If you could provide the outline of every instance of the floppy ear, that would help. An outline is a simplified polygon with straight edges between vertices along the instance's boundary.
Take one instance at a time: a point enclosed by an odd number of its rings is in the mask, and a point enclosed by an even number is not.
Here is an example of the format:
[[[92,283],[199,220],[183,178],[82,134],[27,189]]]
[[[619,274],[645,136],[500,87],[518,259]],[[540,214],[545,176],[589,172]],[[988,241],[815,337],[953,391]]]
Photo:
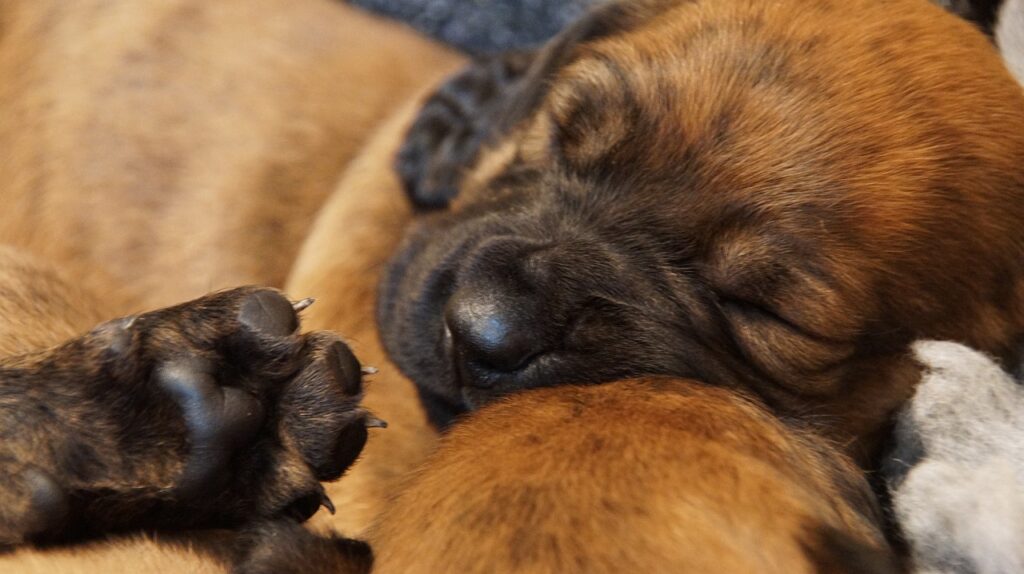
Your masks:
[[[543,100],[555,75],[576,57],[582,44],[628,30],[671,7],[690,0],[623,0],[603,5],[577,21],[539,50],[525,53],[513,53],[477,59],[445,83],[427,100],[409,131],[396,159],[396,169],[414,206],[420,210],[444,208],[457,193],[464,172],[473,166],[481,149],[506,134],[521,121],[531,116]]]

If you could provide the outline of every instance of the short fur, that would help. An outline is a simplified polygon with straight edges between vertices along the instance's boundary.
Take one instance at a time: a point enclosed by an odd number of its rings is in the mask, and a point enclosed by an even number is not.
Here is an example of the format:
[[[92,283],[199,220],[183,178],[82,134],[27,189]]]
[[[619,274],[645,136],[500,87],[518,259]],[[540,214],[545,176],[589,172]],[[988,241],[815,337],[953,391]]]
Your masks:
[[[879,527],[881,520],[871,491],[850,462],[817,436],[787,428],[756,404],[730,392],[686,380],[648,379],[606,385],[536,390],[485,408],[448,433],[428,465],[415,474],[373,535],[379,571],[398,573],[461,572],[604,573],[627,572],[856,572],[857,560],[876,560],[872,572],[896,572]],[[835,533],[851,551],[838,561],[825,538]]]
[[[491,567],[494,571],[515,570],[502,553],[491,558],[494,544],[478,537],[488,534],[481,530],[468,537],[459,535],[458,517],[471,513],[490,523],[524,524],[533,520],[521,514],[551,499],[535,500],[529,491],[515,504],[502,499],[504,490],[486,479],[496,473],[505,474],[514,491],[538,480],[546,481],[554,494],[571,481],[574,498],[559,498],[546,512],[553,524],[582,524],[606,492],[616,498],[629,497],[631,482],[621,479],[615,457],[594,456],[586,481],[538,476],[525,476],[503,465],[506,456],[480,455],[502,437],[528,434],[541,437],[541,442],[526,441],[514,459],[561,465],[566,451],[551,444],[571,444],[584,457],[593,447],[589,423],[584,426],[540,423],[532,413],[542,398],[561,397],[564,388],[551,389],[539,398],[527,393],[507,397],[501,420],[490,420],[488,408],[471,416],[465,423],[499,427],[502,433],[469,431],[449,434],[436,456],[430,456],[436,441],[409,382],[397,376],[393,365],[382,371],[368,388],[365,406],[393,423],[387,432],[371,438],[359,463],[337,483],[326,489],[340,510],[330,521],[321,515],[313,519],[314,529],[332,524],[346,533],[364,532],[373,547],[383,552],[375,567],[382,572],[402,572],[414,562],[430,565],[452,562],[470,568]],[[369,143],[364,154],[353,163],[332,199],[325,205],[296,266],[288,289],[305,292],[323,292],[331,289],[338,277],[366,273],[368,282],[381,272],[380,257],[397,246],[398,231],[409,224],[411,214],[396,176],[387,168],[410,111],[406,110]],[[823,482],[793,484],[784,474],[767,488],[810,492],[837,506],[846,517],[838,524],[860,524],[855,528],[832,529],[817,526],[837,523],[834,511],[817,506],[806,518],[810,530],[788,528],[787,535],[798,534],[776,557],[797,572],[809,563],[833,564],[844,550],[849,557],[843,563],[891,564],[890,549],[877,544],[881,525],[872,519],[871,500],[861,474],[826,442],[802,430],[797,436],[784,439],[794,450],[794,461]],[[304,315],[305,324],[314,328],[330,325],[352,334],[357,354],[372,365],[386,360],[371,323],[353,313],[348,305],[318,303]],[[610,386],[586,390],[564,386],[565,397],[554,400],[572,402],[575,394],[592,392],[604,399],[591,416],[602,421],[634,408],[635,420],[622,419],[621,425],[650,429],[682,444],[689,442],[685,419],[659,432],[660,420],[645,420],[642,409],[631,407],[633,393]],[[619,551],[620,565],[651,559],[630,546],[613,530],[595,529],[552,532],[553,540],[574,539],[573,544]],[[716,391],[706,406],[711,413],[721,404],[743,406],[727,415],[737,426],[757,435],[767,430],[762,424],[771,418],[755,402]],[[669,528],[660,518],[647,521],[637,514],[638,536],[649,535],[651,544],[666,546],[686,542],[688,528]],[[761,472],[762,464],[744,468],[744,455],[721,448],[709,469],[719,464],[742,475]],[[544,537],[523,543],[522,552],[541,552],[534,557],[553,561],[537,568],[556,568],[566,556],[544,552]],[[650,433],[632,431],[616,433],[622,447],[644,451]],[[444,490],[425,488],[414,475],[411,486],[407,474],[421,464],[423,473],[444,477]],[[439,545],[415,542],[427,535],[414,525],[427,520],[449,520],[451,528],[430,528]],[[468,474],[445,470],[450,457],[474,459],[481,466]],[[651,473],[651,490],[664,483],[667,492],[688,491],[698,499],[703,490],[661,481],[662,473]],[[417,515],[420,503],[459,509],[456,517],[434,511],[405,525],[406,517]],[[779,516],[803,513],[807,510],[783,497],[771,509]],[[372,306],[375,294],[370,282],[364,290],[347,294],[358,302]],[[664,472],[687,472],[690,464],[678,457],[664,461]],[[699,557],[689,555],[681,561],[662,563],[665,568],[684,569]],[[788,430],[772,422],[764,439],[771,442]],[[612,566],[613,553],[595,557],[594,566]],[[388,500],[410,487],[426,497],[409,494],[390,504]],[[706,395],[698,390],[690,391],[693,409]],[[337,238],[342,232],[355,241],[338,246]],[[691,388],[693,383],[666,382],[667,387]],[[501,528],[494,532],[496,542],[511,532]],[[841,493],[833,489],[837,483],[850,485]],[[482,446],[476,443],[482,437],[494,437]],[[604,421],[591,431],[603,434]],[[643,383],[627,388],[641,391]],[[368,198],[366,189],[378,191]],[[380,511],[390,507],[383,520]]]
[[[333,195],[324,203],[340,169],[371,126],[401,100],[462,62],[448,52],[326,0],[226,0],[217,4],[194,0],[56,2],[6,2],[0,9],[0,142],[11,154],[0,165],[3,199],[10,215],[0,222],[0,239],[14,246],[14,265],[4,267],[3,285],[34,285],[42,277],[53,287],[24,294],[5,328],[9,333],[44,331],[22,347],[65,366],[104,368],[102,361],[77,365],[45,345],[68,345],[93,350],[97,332],[79,338],[100,321],[201,296],[208,291],[250,282],[280,286],[295,260],[286,291],[297,296],[315,295],[322,301],[303,314],[303,327],[341,331],[364,362],[383,367],[366,394],[366,407],[394,423],[386,434],[370,438],[362,462],[326,491],[340,511],[333,519],[320,514],[312,521],[313,530],[332,526],[348,536],[368,534],[386,501],[400,489],[408,470],[423,461],[422,477],[447,477],[444,489],[424,489],[415,477],[410,487],[424,496],[402,495],[385,516],[414,516],[408,523],[386,518],[370,542],[382,549],[381,571],[390,564],[438,564],[450,547],[466,567],[479,567],[491,552],[486,540],[447,538],[442,545],[424,547],[409,540],[426,534],[416,528],[418,505],[454,507],[494,524],[494,517],[512,512],[500,525],[525,525],[535,498],[507,501],[514,491],[493,489],[487,478],[502,473],[501,458],[491,457],[452,475],[443,462],[479,452],[486,440],[525,436],[536,428],[531,417],[571,412],[578,396],[595,399],[581,414],[599,436],[610,421],[603,413],[633,409],[633,396],[647,396],[663,409],[636,412],[634,425],[653,437],[699,453],[708,439],[701,425],[724,432],[711,433],[723,445],[694,478],[694,460],[654,452],[664,464],[647,475],[652,480],[645,491],[625,490],[619,474],[640,472],[646,434],[624,431],[615,434],[636,462],[623,470],[622,462],[601,457],[585,457],[592,466],[583,480],[566,482],[582,469],[541,477],[566,495],[541,499],[554,502],[550,516],[569,526],[600,502],[604,484],[617,501],[659,494],[698,502],[713,531],[695,533],[675,518],[634,513],[650,547],[671,548],[674,542],[695,543],[701,535],[719,544],[700,553],[672,554],[672,569],[694,568],[713,559],[739,568],[763,559],[778,565],[780,571],[827,569],[836,565],[891,567],[891,559],[860,472],[828,441],[805,429],[807,419],[856,435],[873,430],[881,411],[894,407],[917,371],[901,365],[902,332],[878,331],[887,336],[879,350],[870,344],[862,366],[889,368],[900,374],[877,384],[899,383],[891,396],[875,396],[859,385],[863,418],[819,407],[817,400],[799,412],[806,420],[791,425],[778,422],[765,407],[793,406],[755,386],[762,398],[673,379],[581,388],[572,385],[513,396],[466,419],[466,428],[495,429],[490,435],[456,432],[430,457],[435,441],[410,383],[387,362],[372,313],[386,261],[413,218],[398,181],[388,168],[414,110],[405,107],[356,158]],[[522,97],[500,111],[497,122],[483,121],[483,141],[500,151],[521,151],[537,170],[506,170],[510,154],[487,153],[466,185],[458,181],[457,217],[493,207],[488,202],[471,207],[493,175],[514,190],[517,185],[564,182],[569,177],[569,192],[590,189],[594,178],[615,182],[628,172],[608,169],[599,159],[636,162],[644,186],[673,156],[671,146],[650,148],[659,138],[671,138],[672,131],[644,132],[654,139],[617,145],[616,127],[629,127],[607,122],[609,130],[589,131],[595,123],[613,119],[600,114],[620,96],[636,97],[640,112],[646,112],[663,86],[654,66],[631,66],[627,92],[605,89],[617,57],[639,64],[691,34],[697,44],[710,41],[698,24],[722,17],[724,39],[731,38],[733,9],[747,10],[746,2],[718,3],[714,10],[698,3],[635,2],[628,10],[617,4],[584,22],[531,61],[524,76],[529,81],[508,92]],[[867,121],[879,106],[870,98],[847,100],[837,111],[821,102],[811,111],[828,112],[838,126],[877,130],[863,135],[867,152],[876,137],[881,141],[872,158],[889,161],[866,173],[889,184],[923,185],[921,175],[937,165],[940,175],[971,179],[983,189],[978,210],[989,209],[1008,191],[993,182],[997,171],[1019,183],[1020,143],[1013,137],[1020,117],[1013,106],[1002,108],[1008,77],[978,33],[912,1],[891,3],[898,18],[861,6],[872,17],[848,22],[836,15],[827,1],[794,19],[801,34],[816,29],[864,31],[865,21],[878,24],[878,48],[901,48],[888,56],[908,68],[875,70],[874,60],[850,60],[839,76],[858,79],[924,114],[923,103],[905,102],[884,88],[886,80],[951,91],[950,102],[914,124],[898,113],[892,125]],[[219,342],[249,336],[243,309],[255,301],[273,302],[272,309],[284,301],[275,291],[230,291],[142,316],[154,319],[141,334],[132,332],[130,350],[154,325],[160,334],[153,349],[143,344],[146,368],[179,366],[174,377],[156,368],[156,378],[138,377],[140,385],[154,384],[165,393],[155,408],[180,415],[154,419],[154,427],[168,427],[171,456],[152,463],[168,472],[149,469],[158,481],[170,481],[170,491],[210,493],[207,478],[220,476],[224,457],[246,461],[249,457],[286,452],[290,464],[270,467],[315,477],[316,439],[285,444],[280,420],[307,421],[304,410],[351,390],[351,378],[325,368],[327,353],[300,354],[303,371],[313,367],[311,399],[288,404],[260,394],[261,369],[251,381],[238,363],[219,353],[233,345]],[[996,304],[970,291],[987,283],[989,265],[1005,271],[1019,260],[1012,234],[998,241],[994,230],[961,213],[956,241],[930,227],[936,214],[897,200],[855,238],[870,244],[920,224],[927,232],[917,240],[938,242],[947,259],[929,264],[958,266],[969,286],[913,265],[914,246],[900,244],[912,282],[878,286],[854,273],[840,278],[856,286],[845,310],[863,301],[876,303],[902,318],[949,311],[942,301],[957,296],[964,308],[947,320],[970,330],[965,336],[997,352],[1014,321],[980,321],[987,304]],[[246,553],[237,567],[257,571],[278,568],[303,547],[315,552],[340,548],[344,564],[366,569],[365,547],[328,538],[312,539],[288,523],[287,509],[294,508],[300,519],[310,511],[310,488],[289,488],[289,481],[260,482],[257,486],[278,492],[271,504],[266,497],[204,500],[231,508],[245,500],[257,500],[250,518],[272,518],[241,542]],[[159,546],[151,539],[100,542],[70,552],[95,571],[134,571],[159,559],[158,569],[182,571],[201,562],[207,568],[222,568],[223,548],[234,544],[205,534],[177,546]],[[775,138],[788,132],[770,132],[770,138],[748,142],[751,164],[764,170],[743,174],[727,168],[722,177],[762,185],[766,172],[780,165],[757,154],[773,151],[794,160],[795,174],[816,174],[830,151],[808,149],[807,125],[792,123],[795,141]],[[785,316],[768,315],[750,293],[735,293],[734,310],[754,328],[770,322],[764,342],[801,366],[826,360],[805,350],[821,343],[803,343],[807,327],[779,330],[776,320],[798,322]],[[594,559],[609,567],[655,560],[608,528],[529,538],[520,551],[542,550],[546,540],[575,539],[595,550]],[[255,391],[252,400],[267,410],[255,433],[248,423],[247,410],[232,409],[209,428],[193,422],[211,410],[206,397],[226,393],[222,387]],[[4,571],[51,571],[68,553],[22,549],[0,558]],[[972,107],[974,94],[959,89],[965,77],[985,86],[1001,125],[965,120],[950,110]],[[964,147],[977,147],[977,166],[930,164],[932,148],[952,133]],[[739,134],[774,108],[771,91],[714,125]],[[824,306],[796,307],[818,328],[857,329],[861,318],[835,314]],[[761,26],[747,21],[767,47],[775,45],[774,26],[793,17],[791,4],[780,3],[782,12],[767,12]],[[564,452],[527,444],[509,462],[524,459],[541,466],[557,463]],[[743,234],[730,236],[719,258],[739,257],[744,263],[733,269],[742,280],[741,270],[771,257],[740,257],[745,252]],[[571,425],[564,431],[553,430],[542,438],[577,448],[587,447],[592,434]],[[170,361],[164,341],[183,340],[186,358],[212,358],[217,368]],[[738,500],[723,500],[721,489],[709,489],[711,476],[736,474]],[[704,138],[700,128],[715,106],[681,119],[685,138]],[[752,519],[750,536],[779,541],[763,548],[737,540],[736,523]],[[634,334],[627,330],[599,341],[622,360],[633,360],[621,347]],[[45,496],[30,497],[27,504],[44,518],[65,514]],[[410,355],[385,320],[387,345],[410,372]],[[264,326],[290,341],[301,337],[294,329],[284,334],[269,326],[292,323],[293,316],[272,311]],[[919,61],[915,43],[900,43],[908,32],[920,32],[925,39],[920,48],[947,57]],[[885,298],[923,289],[911,309],[885,307]],[[761,64],[733,62],[721,69],[748,80]],[[906,137],[923,145],[905,153],[886,146],[886,137]],[[833,70],[827,59],[810,58],[796,76]],[[860,56],[854,35],[821,40]],[[213,394],[190,403],[191,394],[171,391],[211,389],[203,375],[216,374]],[[641,207],[639,222],[653,221],[652,231],[665,222],[655,217],[662,205]],[[383,311],[401,302],[417,302],[413,291],[399,297],[385,289]],[[957,82],[936,86],[920,75],[962,73]],[[175,324],[176,317],[212,313],[211,324]],[[596,383],[612,371],[598,363],[580,370]],[[654,127],[673,110],[656,108],[657,114],[622,118],[628,122],[653,120]],[[621,314],[639,324],[651,320],[643,304]],[[199,460],[181,445],[209,445],[206,451],[223,455]],[[980,248],[973,261],[958,258],[960,240]],[[442,537],[457,532],[457,515],[438,516],[453,525],[427,534]],[[368,419],[352,405],[328,411],[364,422]],[[798,396],[821,383],[820,377],[778,394]],[[411,237],[426,236],[424,223],[444,221],[447,216],[423,216]],[[30,473],[23,482],[43,495],[53,490]],[[537,162],[553,140],[557,169]],[[792,221],[795,229],[828,213],[813,210]],[[515,489],[528,485],[520,468],[507,468]],[[551,569],[564,554],[533,553]],[[774,369],[773,353],[760,353],[760,369]],[[112,323],[115,350],[118,336],[135,323]],[[269,387],[288,389],[295,380],[290,373]],[[784,197],[769,195],[767,209],[788,205]],[[330,436],[362,425],[323,426]],[[688,421],[664,416],[676,406],[688,413]],[[779,465],[779,456],[804,471],[800,476]],[[742,84],[706,85],[747,94]],[[697,66],[694,71],[717,78],[718,68]],[[1003,215],[1009,219],[1018,203],[1007,200]],[[664,27],[652,25],[650,15],[666,16]],[[283,539],[281,553],[260,553]],[[735,230],[758,228],[741,217]],[[97,304],[65,318],[63,310]],[[86,387],[110,380],[84,377]],[[588,58],[578,59],[577,47],[588,46]],[[823,233],[823,237],[857,252],[852,246]],[[875,270],[868,255],[854,260]],[[845,171],[826,172],[842,184]],[[31,449],[18,449],[18,457],[37,456]],[[737,50],[699,52],[725,57]],[[435,238],[447,233],[445,226],[429,231]],[[1016,286],[998,292],[1013,300]],[[19,534],[37,534],[35,521]],[[822,402],[835,408],[854,399]],[[494,569],[512,568],[512,563],[493,562]],[[614,260],[628,268],[643,261]],[[112,345],[105,345],[89,356],[103,355]],[[945,283],[929,287],[926,280],[941,278]],[[944,131],[949,121],[963,130]],[[784,40],[781,62],[791,48]],[[14,368],[24,363],[5,355]],[[628,363],[617,378],[636,368]],[[307,571],[318,564],[293,564]],[[793,298],[773,302],[793,306]],[[705,382],[721,382],[700,372]]]

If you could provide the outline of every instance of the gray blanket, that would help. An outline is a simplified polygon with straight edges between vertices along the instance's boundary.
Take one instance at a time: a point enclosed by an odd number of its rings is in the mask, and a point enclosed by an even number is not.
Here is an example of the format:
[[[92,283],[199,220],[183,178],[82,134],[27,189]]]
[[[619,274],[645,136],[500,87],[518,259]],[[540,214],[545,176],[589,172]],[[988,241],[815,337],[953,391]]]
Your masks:
[[[1024,574],[1024,385],[985,355],[956,343],[930,341],[916,343],[914,351],[927,370],[915,395],[898,420],[896,435],[897,447],[883,468],[893,496],[894,513],[910,548],[917,573]]]
[[[530,47],[542,43],[580,15],[595,0],[349,0],[354,4],[405,21],[426,34],[456,46],[472,54],[484,54]]]

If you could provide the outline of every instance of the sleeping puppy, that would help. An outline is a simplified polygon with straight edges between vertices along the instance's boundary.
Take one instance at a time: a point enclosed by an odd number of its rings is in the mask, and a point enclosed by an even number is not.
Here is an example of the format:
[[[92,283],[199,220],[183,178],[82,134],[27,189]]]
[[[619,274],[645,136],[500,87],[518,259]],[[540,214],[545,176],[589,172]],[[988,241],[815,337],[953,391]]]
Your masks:
[[[322,212],[298,260],[287,290],[306,293],[345,292],[345,297],[324,298],[304,313],[303,323],[310,328],[336,328],[350,335],[362,360],[382,368],[367,388],[365,406],[392,423],[387,431],[373,437],[357,464],[337,483],[326,487],[339,513],[313,518],[314,530],[328,525],[345,533],[362,533],[374,548],[374,572],[756,572],[890,572],[894,561],[884,539],[881,515],[861,470],[806,424],[776,419],[754,396],[689,380],[651,376],[605,385],[562,385],[513,393],[461,418],[437,444],[410,383],[398,374],[377,341],[374,323],[365,319],[375,300],[372,284],[413,216],[400,184],[388,166],[411,110],[405,110],[367,144]],[[298,560],[298,555],[322,556],[321,546],[281,533],[267,540],[279,558],[267,572],[316,571],[317,564]]]
[[[398,181],[389,166],[410,110],[405,110],[367,144],[322,212],[298,260],[287,290],[306,293],[330,293],[344,287],[346,297],[325,298],[303,313],[303,325],[315,329],[334,327],[350,335],[360,359],[382,368],[367,388],[365,406],[391,422],[388,431],[372,437],[358,463],[336,484],[325,486],[338,509],[336,516],[316,516],[313,529],[329,526],[346,533],[362,533],[374,548],[374,572],[620,572],[629,571],[716,572],[891,571],[893,559],[882,534],[882,519],[863,473],[829,442],[794,420],[783,424],[750,395],[677,378],[647,377],[605,385],[563,385],[514,393],[465,416],[437,443],[423,416],[413,386],[396,372],[376,339],[376,325],[366,318],[376,299],[372,287],[386,257],[397,248],[398,234],[414,218]],[[314,564],[295,560],[308,543],[281,535],[269,539],[283,557],[270,571],[316,571]]]
[[[776,414],[814,421],[865,465],[876,452],[892,411],[906,399],[920,372],[906,348],[921,337],[958,340],[1007,361],[1015,360],[1024,322],[1024,97],[984,36],[927,2],[702,2],[650,0],[608,4],[536,53],[479,62],[443,87],[424,108],[399,156],[398,166],[413,201],[423,210],[383,280],[378,316],[385,345],[400,368],[415,381],[434,422],[443,428],[456,416],[516,391],[557,384],[607,382],[639,375],[666,375],[753,393]]]
[[[340,483],[327,487],[346,534],[367,533],[383,570],[879,570],[892,566],[862,473],[818,433],[776,413],[796,413],[840,436],[873,423],[917,368],[904,363],[892,325],[944,325],[997,350],[1014,327],[983,316],[999,300],[1015,302],[1015,274],[998,287],[987,267],[1019,262],[1012,193],[1020,187],[1019,90],[1009,96],[1008,78],[983,40],[921,2],[849,5],[849,16],[825,5],[645,2],[610,6],[539,53],[494,60],[458,78],[429,103],[402,155],[405,176],[420,207],[452,206],[420,217],[385,280],[379,305],[385,344],[419,385],[439,424],[467,408],[504,399],[471,413],[411,478],[403,474],[434,446],[405,380],[383,361],[372,316],[378,273],[409,220],[409,208],[387,167],[405,116],[397,117],[350,167],[341,185],[320,209],[340,165],[386,101],[423,86],[455,60],[326,2],[264,1],[268,14],[239,2],[214,5],[184,0],[156,23],[151,9],[116,1],[86,75],[14,74],[48,53],[44,32],[95,29],[95,10],[12,3],[28,21],[4,17],[12,75],[26,81],[3,86],[21,113],[4,116],[2,135],[18,143],[4,199],[20,216],[5,220],[4,238],[16,247],[2,276],[11,285],[47,265],[17,251],[103,268],[132,286],[148,309],[198,296],[202,290],[249,282],[281,284],[296,254],[299,230],[311,229],[286,285],[288,292],[322,297],[301,325],[282,295],[261,289],[232,290],[140,316],[83,336],[94,324],[139,308],[104,289],[82,298],[76,281],[54,281],[73,295],[21,298],[1,323],[11,334],[46,330],[40,346],[92,353],[90,388],[164,400],[123,419],[162,434],[166,451],[145,440],[161,482],[115,476],[172,497],[165,514],[181,525],[235,525],[222,519],[305,518],[319,500],[315,478],[332,478],[344,469],[318,470],[324,434],[355,429],[354,450],[363,444],[367,414],[354,404],[362,389],[351,362],[332,369],[332,358],[352,358],[337,340],[317,329],[345,332],[361,359],[382,367],[365,406],[393,423]],[[354,566],[324,557],[324,543],[292,524],[255,535],[246,571],[366,570],[366,547]],[[175,552],[148,542],[114,547],[100,543],[88,550],[134,572],[140,563],[194,571],[166,558]],[[33,497],[14,542],[57,531],[67,523],[59,498]],[[49,90],[77,90],[56,134],[36,128],[50,119]],[[248,373],[238,351],[287,350],[281,368]],[[297,481],[252,481],[247,516],[231,481],[280,470]],[[108,368],[119,351],[141,360],[129,364],[157,377],[120,377]],[[365,36],[388,34],[390,55],[367,67]],[[127,506],[116,527],[138,524],[154,497]],[[21,474],[35,493],[74,476]],[[931,269],[914,262],[927,247],[944,250],[930,259],[961,269]],[[308,406],[326,406],[342,425],[317,424]],[[55,556],[16,552],[16,569]],[[322,46],[349,45],[325,70]],[[5,349],[5,367],[19,368],[26,349]],[[255,25],[266,52],[240,41]],[[233,416],[226,426],[206,417],[212,405]],[[200,71],[215,67],[233,81],[208,82]],[[40,197],[62,208],[33,219]],[[346,31],[326,42],[305,26]],[[283,46],[302,46],[295,63],[278,57]],[[406,63],[393,85],[377,74]],[[901,303],[879,298],[928,287]],[[258,402],[206,382],[213,376]],[[81,565],[86,552],[72,549],[63,557]],[[536,386],[626,379],[617,384]],[[298,189],[283,209],[280,189]],[[956,204],[956,214],[939,213],[937,204]],[[200,228],[183,246],[180,230]],[[39,456],[41,449],[17,448],[17,455]],[[515,322],[531,320],[529,340]]]
[[[653,1],[609,4],[536,53],[479,61],[434,94],[410,131],[396,165],[418,214],[383,279],[377,304],[382,340],[394,361],[414,382],[434,425],[451,429],[370,533],[380,572],[622,572],[896,572],[870,489],[854,462],[872,466],[891,414],[911,393],[921,370],[907,349],[919,336],[961,340],[1011,362],[1024,327],[1024,98],[984,35],[925,2],[730,2]]]

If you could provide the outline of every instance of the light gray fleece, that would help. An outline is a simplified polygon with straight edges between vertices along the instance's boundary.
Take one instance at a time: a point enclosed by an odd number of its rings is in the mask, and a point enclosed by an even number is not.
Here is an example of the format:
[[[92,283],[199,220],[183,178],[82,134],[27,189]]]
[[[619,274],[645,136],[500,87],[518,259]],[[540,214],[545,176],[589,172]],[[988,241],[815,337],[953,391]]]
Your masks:
[[[1024,0],[1006,0],[1001,9],[995,31],[996,41],[1010,70],[1020,82],[1024,85]]]
[[[918,573],[1024,574],[1024,386],[990,358],[960,344],[925,340],[914,345],[914,352],[927,369],[915,395],[899,417],[896,430],[897,447],[883,468],[892,493],[894,512],[911,552]]]

